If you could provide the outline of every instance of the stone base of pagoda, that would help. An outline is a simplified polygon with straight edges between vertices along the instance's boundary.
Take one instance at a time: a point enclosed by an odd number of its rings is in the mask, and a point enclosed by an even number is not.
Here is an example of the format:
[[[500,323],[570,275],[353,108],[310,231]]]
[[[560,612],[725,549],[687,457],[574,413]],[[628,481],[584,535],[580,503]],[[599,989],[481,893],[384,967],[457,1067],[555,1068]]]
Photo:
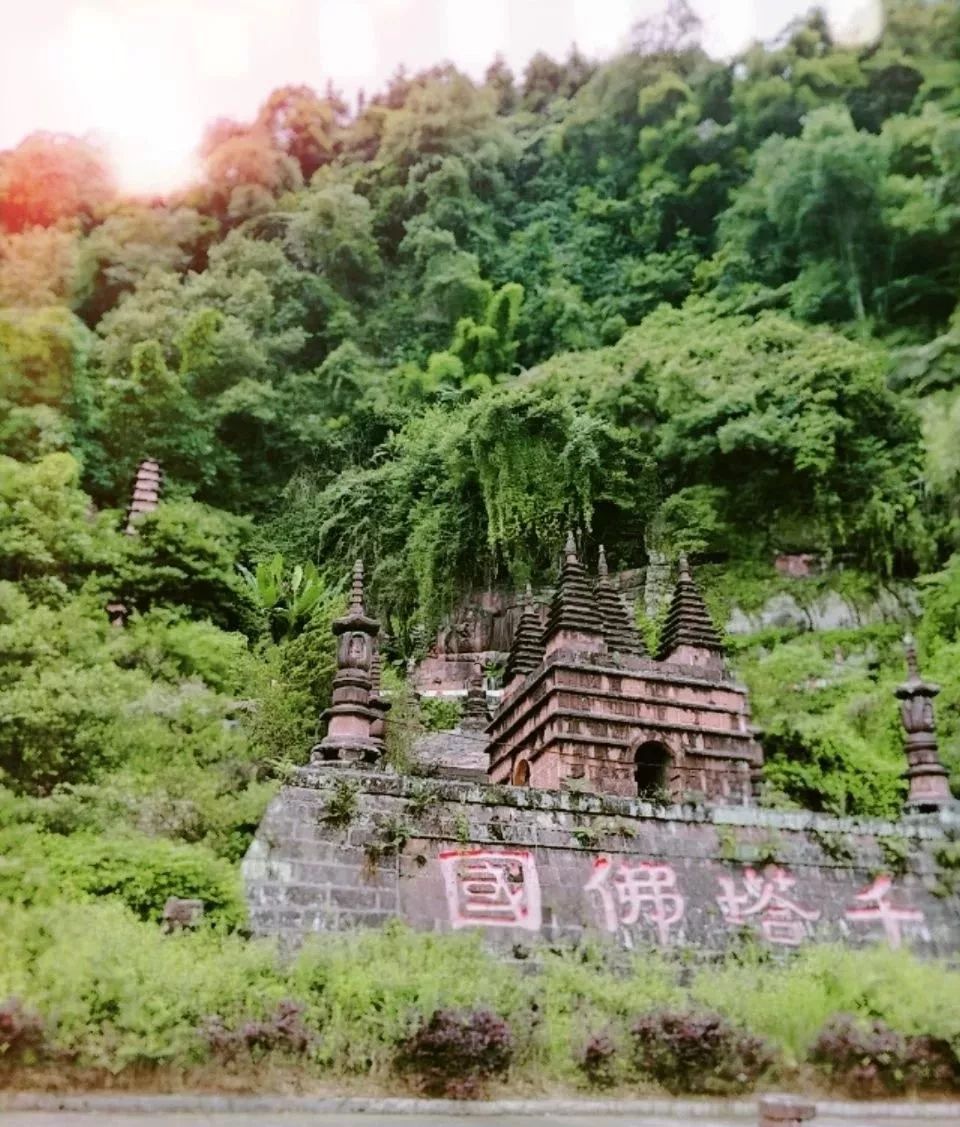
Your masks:
[[[328,721],[327,735],[311,749],[310,761],[313,766],[378,762],[384,746],[371,734],[372,726],[382,715],[371,708],[351,703],[335,704],[324,713],[322,718]]]
[[[378,762],[383,752],[383,745],[374,739],[362,740],[345,738],[335,739],[324,738],[321,742],[315,745],[310,751],[310,765],[328,767],[343,765],[368,765]]]
[[[908,771],[909,786],[908,795],[904,808],[907,813],[920,813],[933,811],[952,805],[955,801],[950,790],[948,772],[940,763],[916,765]]]

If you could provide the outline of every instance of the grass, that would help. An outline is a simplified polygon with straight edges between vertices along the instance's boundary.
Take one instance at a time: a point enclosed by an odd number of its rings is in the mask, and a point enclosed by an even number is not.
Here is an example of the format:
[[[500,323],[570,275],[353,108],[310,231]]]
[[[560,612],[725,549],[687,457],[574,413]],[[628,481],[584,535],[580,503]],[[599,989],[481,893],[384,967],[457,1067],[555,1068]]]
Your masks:
[[[631,1020],[654,1009],[711,1009],[769,1041],[781,1057],[780,1077],[795,1081],[811,1042],[830,1016],[841,1012],[881,1019],[904,1034],[929,1033],[960,1046],[960,972],[936,961],[922,962],[902,950],[810,947],[781,964],[749,950],[715,964],[688,964],[647,951],[612,965],[609,948],[597,946],[563,952],[537,947],[524,963],[494,956],[477,935],[418,934],[402,926],[327,938],[284,963],[272,945],[213,928],[167,937],[117,904],[95,903],[7,909],[0,944],[0,998],[17,997],[43,1017],[52,1061],[12,1069],[0,1050],[0,1084],[57,1088],[68,1078],[75,1086],[146,1088],[155,1086],[277,1091],[350,1091],[362,1079],[365,1091],[395,1091],[404,1087],[392,1070],[396,1046],[420,1018],[439,1008],[490,1008],[509,1022],[518,1045],[510,1082],[511,1092],[573,1091],[583,1086],[575,1058],[590,1034],[607,1031],[623,1052]],[[225,1064],[213,1059],[197,1028],[214,1013],[234,1028],[270,1013],[282,999],[296,999],[315,1038],[307,1059],[294,1060],[270,1053]]]

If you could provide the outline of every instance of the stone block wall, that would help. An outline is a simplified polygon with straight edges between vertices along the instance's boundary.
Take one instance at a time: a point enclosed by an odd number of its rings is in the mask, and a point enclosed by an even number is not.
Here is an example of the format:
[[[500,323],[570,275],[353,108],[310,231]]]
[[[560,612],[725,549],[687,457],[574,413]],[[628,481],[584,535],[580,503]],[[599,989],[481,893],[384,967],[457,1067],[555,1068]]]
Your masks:
[[[661,947],[719,951],[749,935],[773,948],[794,948],[817,941],[904,946],[932,956],[960,951],[960,899],[954,891],[951,842],[960,837],[960,814],[949,810],[888,823],[744,808],[653,807],[634,799],[397,776],[339,768],[304,768],[270,805],[243,865],[252,929],[294,946],[309,936],[379,925],[395,917],[432,932],[480,928],[492,942],[513,950],[539,939],[561,943],[602,936],[624,948]]]

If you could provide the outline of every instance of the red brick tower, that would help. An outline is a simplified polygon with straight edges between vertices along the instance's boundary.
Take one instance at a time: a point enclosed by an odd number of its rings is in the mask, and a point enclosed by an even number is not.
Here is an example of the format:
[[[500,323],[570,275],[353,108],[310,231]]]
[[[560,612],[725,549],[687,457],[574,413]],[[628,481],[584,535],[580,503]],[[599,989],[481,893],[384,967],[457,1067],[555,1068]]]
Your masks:
[[[602,553],[596,587],[590,585],[570,536],[541,649],[535,635],[535,616],[525,609],[509,658],[505,697],[488,727],[491,782],[555,789],[575,785],[606,793],[743,805],[752,803],[751,779],[762,767],[762,751],[753,731],[745,688],[734,681],[725,667],[722,641],[683,558],[656,661],[645,654],[624,602],[611,585]]]

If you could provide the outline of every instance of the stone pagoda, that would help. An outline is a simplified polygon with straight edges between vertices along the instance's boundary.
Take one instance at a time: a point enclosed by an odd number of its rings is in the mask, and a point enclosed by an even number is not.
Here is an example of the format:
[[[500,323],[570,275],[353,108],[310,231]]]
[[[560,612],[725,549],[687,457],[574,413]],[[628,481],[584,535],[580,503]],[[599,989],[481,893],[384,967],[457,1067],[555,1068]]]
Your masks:
[[[386,710],[373,706],[379,695],[373,678],[379,679],[377,638],[381,625],[366,614],[364,603],[363,564],[358,560],[354,566],[350,604],[346,614],[333,622],[332,628],[337,640],[337,671],[333,680],[332,703],[322,716],[327,722],[327,735],[311,750],[311,764],[318,765],[333,762],[376,762],[384,747],[383,724]]]
[[[132,488],[131,499],[126,511],[124,521],[124,533],[130,537],[138,534],[137,524],[140,517],[155,511],[159,506],[163,485],[163,472],[159,463],[152,459],[144,459],[139,463]],[[111,601],[105,608],[112,627],[124,628],[131,609],[122,601]]]
[[[940,686],[923,680],[919,672],[916,649],[911,637],[906,638],[906,656],[908,679],[896,688],[895,693],[901,704],[901,718],[905,733],[906,774],[909,786],[905,809],[912,813],[933,811],[953,803],[947,770],[940,761],[936,737],[933,699],[940,691]]]
[[[145,459],[139,463],[134,482],[131,499],[126,515],[125,532],[133,536],[136,532],[135,523],[138,517],[157,510],[162,492],[163,474],[159,463],[151,459]]]
[[[746,689],[734,680],[726,667],[723,642],[707,610],[685,557],[680,559],[679,574],[655,659],[648,655],[624,601],[611,582],[602,548],[595,581],[586,574],[571,533],[567,538],[560,574],[545,630],[528,598],[508,661],[504,698],[487,728],[490,782],[554,789],[580,785],[603,793],[703,800],[715,804],[749,805],[753,800],[752,780],[758,779],[764,757],[751,722]]]

